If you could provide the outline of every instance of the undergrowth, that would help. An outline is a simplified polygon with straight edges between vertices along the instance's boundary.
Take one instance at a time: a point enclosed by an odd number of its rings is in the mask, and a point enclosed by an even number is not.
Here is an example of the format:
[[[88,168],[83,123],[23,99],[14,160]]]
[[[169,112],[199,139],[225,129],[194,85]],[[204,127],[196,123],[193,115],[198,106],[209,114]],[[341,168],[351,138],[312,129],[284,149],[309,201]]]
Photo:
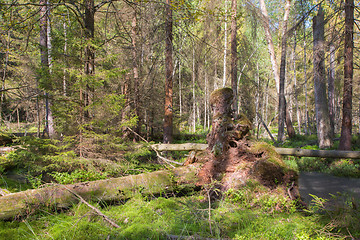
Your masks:
[[[47,212],[39,213],[21,221],[5,222],[0,222],[0,236],[7,240],[18,239],[100,239],[169,239],[170,236],[199,238],[234,239],[344,239],[349,236],[360,237],[359,226],[356,222],[360,213],[349,207],[324,213],[319,211],[321,205],[304,213],[296,211],[288,201],[283,201],[275,195],[250,201],[246,195],[250,192],[231,190],[222,200],[211,203],[210,208],[206,195],[197,195],[182,197],[165,198],[161,197],[153,199],[140,196],[133,198],[121,205],[102,208],[103,213],[111,218],[118,224],[119,228],[112,228],[99,216],[84,204],[77,204],[65,213],[55,213]],[[91,203],[96,207],[101,208],[97,203]],[[258,186],[253,186],[248,188],[254,190]]]

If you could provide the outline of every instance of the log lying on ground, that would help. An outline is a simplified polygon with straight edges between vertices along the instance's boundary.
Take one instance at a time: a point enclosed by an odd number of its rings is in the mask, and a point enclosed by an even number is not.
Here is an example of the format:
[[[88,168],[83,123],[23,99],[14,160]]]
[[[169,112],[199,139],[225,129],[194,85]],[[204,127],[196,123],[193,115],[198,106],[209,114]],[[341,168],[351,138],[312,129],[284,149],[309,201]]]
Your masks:
[[[277,152],[281,155],[287,155],[303,157],[313,157],[332,158],[343,158],[360,159],[360,151],[349,151],[329,150],[314,150],[295,148],[276,148],[276,152]]]
[[[151,145],[152,147],[158,151],[205,151],[208,146],[208,144],[190,143],[185,143],[183,144],[157,144]]]
[[[288,155],[302,157],[311,157],[334,158],[343,158],[360,159],[360,151],[350,151],[328,150],[312,150],[296,148],[275,148],[276,152],[281,155]],[[207,144],[187,143],[185,144],[158,144],[152,145],[159,151],[203,151],[207,148]]]
[[[0,197],[0,219],[5,220],[27,215],[39,209],[61,209],[70,207],[73,204],[79,202],[78,197],[74,196],[73,192],[77,194],[87,201],[117,202],[131,197],[139,193],[146,195],[156,195],[171,192],[179,185],[195,186],[197,180],[196,173],[201,165],[188,165],[190,166],[176,168],[171,170],[165,170],[117,178],[87,182],[69,185],[55,185],[38,189],[34,189],[10,194]]]

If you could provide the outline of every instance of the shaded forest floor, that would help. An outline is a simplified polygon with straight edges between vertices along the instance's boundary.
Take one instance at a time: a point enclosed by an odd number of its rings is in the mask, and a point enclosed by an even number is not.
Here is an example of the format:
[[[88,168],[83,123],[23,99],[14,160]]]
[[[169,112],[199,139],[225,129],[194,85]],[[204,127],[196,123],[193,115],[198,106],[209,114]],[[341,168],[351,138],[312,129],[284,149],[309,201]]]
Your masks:
[[[208,190],[185,193],[180,190],[161,197],[139,195],[116,206],[104,205],[97,202],[91,203],[116,222],[121,227],[115,230],[91,209],[85,205],[80,203],[63,212],[55,212],[45,209],[30,215],[26,218],[0,223],[0,239],[187,239],[202,239],[206,238],[221,239],[343,239],[360,238],[360,222],[359,200],[350,196],[341,196],[341,201],[334,201],[332,206],[327,205],[325,199],[315,196],[309,209],[299,211],[294,204],[279,193],[279,189],[270,190],[255,182],[248,182],[246,186],[239,190],[229,190],[217,201],[209,201]],[[19,138],[13,143],[18,149],[0,157],[0,188],[13,192],[21,191],[30,188],[37,188],[48,182],[54,182],[64,184],[137,174],[162,169],[167,167],[159,163],[154,152],[150,150],[147,143],[126,142],[106,135],[93,137],[83,144],[84,157],[78,158],[78,146],[74,138],[65,138],[60,141],[52,141],[29,136]],[[287,157],[284,162],[297,171],[327,171],[332,166],[334,174],[360,177],[358,160],[336,160]],[[185,161],[188,152],[168,153],[168,157],[181,162]],[[202,138],[191,136],[192,141],[204,142]],[[184,137],[177,142],[185,141],[189,142],[188,138]],[[306,142],[310,139],[303,139],[298,142]],[[335,200],[340,197],[334,196]]]

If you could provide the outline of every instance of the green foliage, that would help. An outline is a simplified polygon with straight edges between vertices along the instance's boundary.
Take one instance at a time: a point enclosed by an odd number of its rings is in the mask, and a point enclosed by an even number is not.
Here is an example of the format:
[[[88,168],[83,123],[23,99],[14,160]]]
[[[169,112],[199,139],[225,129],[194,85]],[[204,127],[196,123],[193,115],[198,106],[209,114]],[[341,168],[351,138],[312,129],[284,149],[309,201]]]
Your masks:
[[[356,159],[330,159],[311,157],[296,157],[290,156],[292,157],[287,157],[283,160],[289,167],[298,171],[304,171],[309,172],[313,171],[327,173],[337,176],[360,178],[360,160]]]
[[[79,182],[91,181],[104,179],[108,178],[106,173],[101,173],[93,171],[84,170],[80,170],[76,169],[76,170],[70,173],[66,172],[54,172],[49,174],[50,176],[54,178],[57,183],[64,184],[71,184]]]

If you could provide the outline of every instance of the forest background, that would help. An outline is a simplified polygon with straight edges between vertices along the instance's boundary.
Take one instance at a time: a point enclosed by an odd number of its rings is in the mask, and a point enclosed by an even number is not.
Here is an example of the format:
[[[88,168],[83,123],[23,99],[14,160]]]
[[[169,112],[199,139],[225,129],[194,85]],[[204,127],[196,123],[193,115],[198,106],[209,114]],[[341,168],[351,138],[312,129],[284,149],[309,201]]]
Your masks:
[[[284,141],[284,122],[290,135],[318,133],[320,148],[332,147],[332,141],[323,143],[321,139],[329,139],[346,128],[344,139],[360,131],[358,75],[358,24],[359,6],[350,1],[211,1],[169,1],[165,2],[143,1],[2,1],[0,10],[1,16],[1,120],[8,129],[14,123],[28,128],[35,126],[38,137],[45,134],[50,137],[71,136],[79,143],[79,154],[84,155],[82,139],[98,134],[124,135],[126,126],[130,126],[139,134],[146,138],[171,142],[174,134],[181,132],[191,132],[208,131],[211,122],[209,96],[214,89],[227,86],[232,87],[235,94],[234,107],[236,115],[243,113],[253,124],[258,136],[267,136],[261,121],[269,127],[278,124],[273,133],[278,133],[278,142]],[[346,76],[345,51],[350,45],[354,54],[350,78]],[[320,50],[316,50],[316,29],[320,30]],[[346,23],[345,16],[350,10],[350,23]],[[313,20],[320,17],[322,22],[319,27]],[[351,150],[348,140],[346,144],[340,148]],[[329,125],[329,129],[317,130],[322,125]],[[321,124],[322,118],[331,120]]]

